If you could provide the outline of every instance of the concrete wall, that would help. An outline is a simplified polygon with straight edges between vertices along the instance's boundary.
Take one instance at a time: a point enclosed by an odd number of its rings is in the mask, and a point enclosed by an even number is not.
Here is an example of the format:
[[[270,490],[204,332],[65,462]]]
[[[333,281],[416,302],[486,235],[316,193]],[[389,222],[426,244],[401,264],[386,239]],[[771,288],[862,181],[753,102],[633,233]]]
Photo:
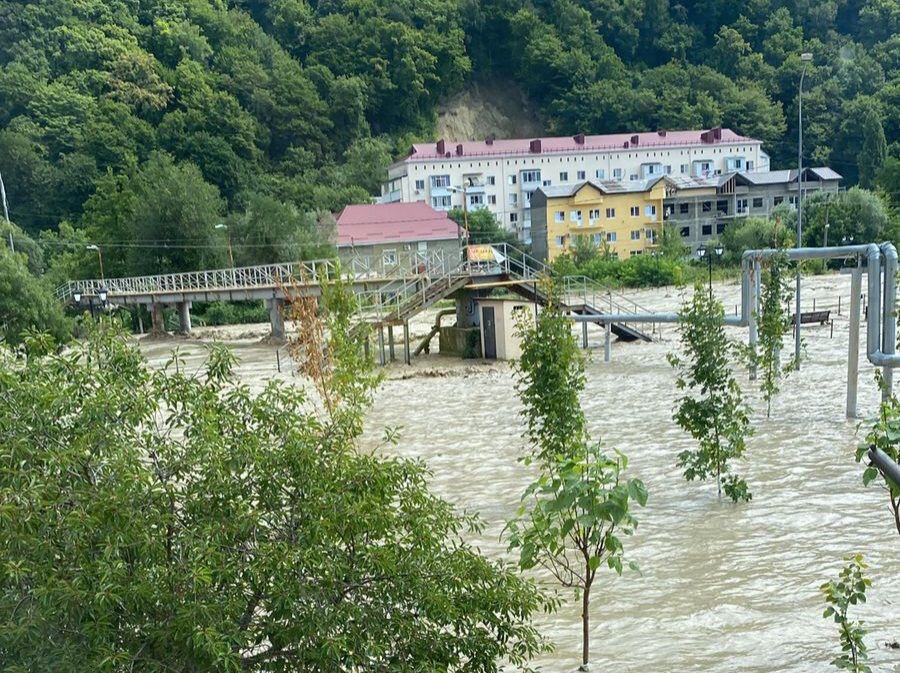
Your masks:
[[[342,265],[346,265],[354,258],[369,258],[373,266],[390,271],[391,267],[390,258],[400,260],[403,256],[418,252],[423,253],[442,252],[450,269],[461,260],[461,253],[458,238],[436,240],[395,242],[369,245],[342,246],[337,249]]]

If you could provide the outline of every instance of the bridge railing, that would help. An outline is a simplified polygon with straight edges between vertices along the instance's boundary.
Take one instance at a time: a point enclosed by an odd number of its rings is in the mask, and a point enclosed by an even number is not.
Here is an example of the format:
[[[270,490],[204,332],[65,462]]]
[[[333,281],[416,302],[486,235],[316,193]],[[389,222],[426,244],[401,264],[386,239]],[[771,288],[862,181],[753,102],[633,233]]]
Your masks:
[[[401,251],[391,256],[385,255],[375,256],[355,255],[341,264],[334,258],[198,271],[115,278],[70,281],[56,289],[58,299],[65,301],[77,294],[84,296],[97,296],[103,288],[112,299],[118,296],[177,293],[194,293],[249,290],[274,287],[289,280],[303,284],[317,284],[337,278],[338,274],[354,280],[389,280],[424,274],[441,275],[453,261],[441,249],[429,251]]]

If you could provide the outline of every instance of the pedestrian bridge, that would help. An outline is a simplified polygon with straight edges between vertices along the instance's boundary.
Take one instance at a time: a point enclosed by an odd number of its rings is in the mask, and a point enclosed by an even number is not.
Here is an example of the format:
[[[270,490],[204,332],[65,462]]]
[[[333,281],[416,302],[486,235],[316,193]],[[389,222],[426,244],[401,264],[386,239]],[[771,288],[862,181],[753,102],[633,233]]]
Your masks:
[[[70,281],[56,289],[60,301],[83,305],[145,305],[149,307],[154,331],[163,331],[163,306],[174,306],[178,312],[180,332],[187,333],[191,330],[190,310],[192,302],[263,300],[269,310],[273,336],[282,337],[284,333],[283,312],[285,302],[297,294],[319,296],[323,284],[341,277],[350,282],[359,301],[359,320],[376,326],[407,325],[410,318],[441,300],[466,291],[482,294],[500,286],[542,305],[547,300],[536,281],[552,271],[544,264],[507,243],[480,247],[479,259],[467,259],[437,251],[428,253],[408,252],[389,260],[355,257],[340,263],[337,258],[155,275]],[[563,277],[561,281],[564,304],[573,314],[597,316],[596,322],[605,326],[604,313],[644,312],[643,308],[584,277]],[[625,340],[650,339],[645,334],[622,321],[609,326],[613,333]]]

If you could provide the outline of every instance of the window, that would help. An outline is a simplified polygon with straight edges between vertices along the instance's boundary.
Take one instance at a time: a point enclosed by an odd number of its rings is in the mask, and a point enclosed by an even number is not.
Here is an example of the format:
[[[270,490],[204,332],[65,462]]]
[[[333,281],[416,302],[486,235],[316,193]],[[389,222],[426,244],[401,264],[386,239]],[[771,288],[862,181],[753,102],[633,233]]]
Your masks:
[[[496,184],[495,177],[496,176],[490,175],[488,176],[487,177],[487,185],[492,186]]]
[[[559,175],[560,182],[567,182],[568,180],[568,173],[566,172],[560,172]]]
[[[670,175],[672,172],[672,166],[670,165],[665,165],[665,173],[666,175]]]
[[[744,170],[745,166],[745,161],[744,157],[731,157],[726,159],[726,170],[731,171],[735,171]]]
[[[630,174],[629,179],[629,180],[634,181],[635,181],[638,179],[638,175],[636,174]]]
[[[681,237],[686,238],[690,237],[690,228],[689,226],[685,226],[680,229],[680,233]]]
[[[651,243],[655,243],[656,236],[656,232],[652,229],[646,229],[645,232],[645,238],[651,242]]]
[[[711,212],[712,208],[712,204],[711,201],[704,201],[702,204],[702,212]]]
[[[607,220],[608,219],[611,219],[615,217],[615,208],[606,208],[606,212],[605,210]]]
[[[630,216],[633,217],[638,217],[640,213],[640,209],[639,206],[631,206],[630,209]]]
[[[525,170],[527,171],[522,171],[521,175],[523,183],[541,183],[541,170]]]
[[[775,206],[777,206],[783,203],[784,198],[781,196],[775,196],[773,200],[774,207]]]
[[[442,196],[433,196],[431,199],[431,206],[437,210],[450,210],[451,206],[451,195],[444,195]]]
[[[728,214],[728,200],[718,200],[716,204],[716,210],[721,213]]]
[[[555,242],[557,247],[560,247],[564,246],[565,238],[565,237],[560,235],[555,237]]]
[[[681,164],[680,167],[680,173],[683,174],[688,174],[689,170],[689,165],[687,164]]]
[[[551,180],[543,180],[542,182],[542,186],[550,186],[551,184]]]
[[[609,242],[615,242],[617,237],[617,236],[616,232],[607,232],[606,235],[606,241]]]
[[[764,206],[764,199],[760,197],[755,197],[752,201],[752,207],[755,208],[763,208]]]
[[[723,222],[718,222],[716,226],[716,230],[717,234],[721,234],[724,232],[726,224]]]
[[[425,186],[425,182],[424,179],[416,179],[415,182],[415,189],[418,190],[424,190]]]
[[[475,207],[484,205],[484,194],[469,194],[468,197],[470,206]]]
[[[589,219],[592,221],[599,219],[600,215],[600,210],[598,209],[591,209],[589,212]]]
[[[387,249],[383,250],[382,257],[382,262],[383,266],[392,266],[397,264],[396,249]]]
[[[701,232],[703,236],[711,236],[712,234],[712,225],[708,224],[704,224],[703,226],[702,224],[702,230]]]
[[[577,171],[577,179],[580,180],[584,180],[586,176],[586,175],[585,171],[581,170],[583,171]]]
[[[642,251],[640,250],[633,250],[630,252],[630,256],[632,257],[637,256],[642,254]]]
[[[604,235],[601,233],[595,233],[592,238],[594,243],[594,244],[598,245],[602,243],[603,237]]]
[[[565,220],[565,212],[563,211],[555,211],[555,217],[554,215],[555,222],[560,223],[564,222]]]
[[[496,195],[488,195],[487,200],[488,198],[488,204],[492,205],[496,205]]]
[[[656,205],[646,205],[644,210],[646,218],[656,219],[657,214],[657,210]]]
[[[516,213],[510,213],[509,215],[509,219],[510,223],[516,223],[518,220],[518,214]]]
[[[752,161],[747,161],[747,169],[748,171],[752,171],[754,167],[754,162]]]
[[[582,220],[582,210],[574,210],[570,212],[570,217],[571,221],[580,223]]]
[[[511,175],[509,176],[508,177],[508,183],[511,185],[515,185],[517,181],[516,175]]]
[[[631,230],[630,234],[632,242],[633,241],[635,241],[640,240],[641,236],[640,234],[641,234],[640,230]]]
[[[744,199],[736,199],[736,214],[745,214],[748,209],[748,201],[745,197]]]
[[[515,193],[509,193],[508,196],[509,207],[517,207],[518,200],[517,198],[517,194]]]
[[[431,188],[448,188],[450,185],[450,175],[436,175],[431,177]]]
[[[530,207],[530,205],[531,199],[534,193],[534,190],[530,191],[528,191],[523,194],[524,200],[523,198],[524,206],[526,207]]]
[[[622,177],[623,172],[621,168],[616,168],[614,169],[613,170],[613,178],[618,179]]]
[[[687,203],[680,203],[679,206],[679,213],[681,214],[685,214],[689,213],[689,204]]]
[[[597,169],[595,172],[595,177],[598,179],[605,179],[605,169]]]

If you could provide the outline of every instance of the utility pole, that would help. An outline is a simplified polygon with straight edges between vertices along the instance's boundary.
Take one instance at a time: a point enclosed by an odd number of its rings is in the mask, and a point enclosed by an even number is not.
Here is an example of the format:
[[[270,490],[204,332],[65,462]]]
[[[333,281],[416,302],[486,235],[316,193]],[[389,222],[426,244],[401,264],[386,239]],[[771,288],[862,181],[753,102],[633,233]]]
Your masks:
[[[2,202],[5,222],[9,227],[10,223],[8,212],[8,207],[5,189],[5,186],[2,179],[2,174],[0,174],[0,198],[2,198]],[[12,252],[14,253],[15,249],[11,227],[10,225],[8,235],[9,245]]]

